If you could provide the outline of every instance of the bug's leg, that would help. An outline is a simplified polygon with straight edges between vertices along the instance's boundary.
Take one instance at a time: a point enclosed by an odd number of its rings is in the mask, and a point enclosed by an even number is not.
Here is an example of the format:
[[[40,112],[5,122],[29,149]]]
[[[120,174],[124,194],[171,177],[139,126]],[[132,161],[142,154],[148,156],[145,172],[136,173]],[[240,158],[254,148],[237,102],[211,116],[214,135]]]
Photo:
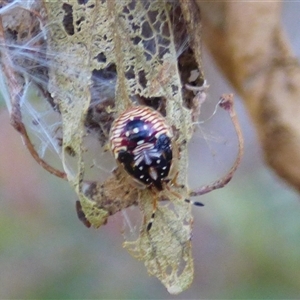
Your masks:
[[[177,172],[172,180],[169,181],[170,185],[167,184],[166,186],[166,190],[171,194],[177,198],[179,199],[182,198],[181,194],[175,191],[171,190],[170,186],[173,186],[184,190],[185,186],[186,185],[180,184],[177,182],[178,172]],[[200,202],[192,201],[188,199],[184,199],[184,201],[192,204],[198,206],[204,206],[204,204]]]
[[[244,149],[244,143],[243,136],[241,130],[234,107],[233,94],[224,95],[221,96],[219,103],[219,106],[227,111],[228,111],[236,132],[238,140],[238,154],[236,159],[234,163],[228,172],[224,176],[212,183],[201,187],[193,191],[190,191],[189,196],[199,196],[220,188],[224,187],[232,178],[234,173],[239,165],[240,164]],[[189,199],[187,202],[193,203]]]
[[[177,180],[179,172],[177,171],[173,179],[170,180],[170,185],[173,186],[180,188],[184,188],[185,186],[181,184],[178,183]],[[168,189],[168,186],[167,187]]]
[[[103,146],[103,152],[106,152],[110,150],[110,146],[108,142]]]
[[[158,198],[157,200],[158,196],[157,193],[155,193],[153,199],[153,209],[150,220],[147,226],[147,231],[151,231],[150,230],[152,227],[153,222],[155,217],[155,215],[157,208],[157,202]]]
[[[193,201],[189,199],[185,199],[185,202],[192,204],[196,206],[202,207],[205,205],[201,202],[195,201]]]
[[[179,185],[176,181],[178,175],[178,171],[174,177],[175,178],[170,181],[172,185],[176,187],[182,188],[186,187],[183,185]],[[180,194],[176,192],[171,190],[169,185],[166,185],[166,190],[174,196],[180,199],[181,197],[181,195]],[[204,204],[200,202],[196,201],[192,201],[188,199],[184,199],[185,202],[192,204],[196,206],[204,206]]]

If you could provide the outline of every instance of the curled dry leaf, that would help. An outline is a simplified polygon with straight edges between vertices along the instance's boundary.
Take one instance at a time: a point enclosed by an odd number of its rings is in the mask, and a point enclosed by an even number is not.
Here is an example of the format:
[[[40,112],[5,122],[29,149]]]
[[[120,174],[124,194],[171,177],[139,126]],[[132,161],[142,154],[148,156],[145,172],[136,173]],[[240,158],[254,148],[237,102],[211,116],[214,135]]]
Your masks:
[[[300,71],[299,64],[287,39],[281,23],[282,2],[234,2],[230,1],[222,2],[213,1],[205,2],[196,0],[201,9],[203,20],[203,39],[218,65],[228,79],[242,97],[255,125],[260,142],[263,149],[266,162],[284,179],[300,192],[300,157],[299,153],[300,141],[300,126],[298,121],[300,110]]]

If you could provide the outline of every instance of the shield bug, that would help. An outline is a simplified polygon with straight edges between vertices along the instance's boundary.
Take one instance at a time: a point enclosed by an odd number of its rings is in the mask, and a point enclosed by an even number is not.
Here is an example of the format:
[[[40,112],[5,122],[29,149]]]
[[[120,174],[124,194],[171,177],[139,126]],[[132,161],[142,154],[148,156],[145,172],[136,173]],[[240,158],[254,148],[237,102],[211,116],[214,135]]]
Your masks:
[[[164,182],[167,182],[172,167],[173,157],[173,135],[171,127],[167,123],[164,117],[158,111],[146,106],[134,106],[124,111],[113,123],[110,132],[110,148],[115,158],[118,162],[133,179],[144,188],[148,187],[150,188],[154,187],[158,191],[164,190]],[[157,197],[154,197],[153,208],[153,212],[149,223],[147,229],[150,230],[155,214]]]
[[[172,165],[173,155],[172,142],[173,136],[172,131],[161,114],[150,107],[144,106],[136,106],[130,108],[125,111],[116,119],[111,128],[110,133],[110,147],[116,160],[123,166],[127,173],[131,175],[134,180],[146,187],[153,186],[160,192],[163,188],[163,182],[168,176]]]

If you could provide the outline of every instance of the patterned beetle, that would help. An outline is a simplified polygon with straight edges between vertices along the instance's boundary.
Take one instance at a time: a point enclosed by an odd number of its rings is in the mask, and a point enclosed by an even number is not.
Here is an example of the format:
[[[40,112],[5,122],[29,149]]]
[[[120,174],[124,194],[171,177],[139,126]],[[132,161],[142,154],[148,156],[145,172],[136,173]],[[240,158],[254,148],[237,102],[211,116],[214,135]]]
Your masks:
[[[124,168],[129,175],[138,183],[143,187],[154,187],[159,191],[163,190],[163,182],[168,181],[168,176],[172,167],[173,155],[173,147],[172,143],[173,135],[171,129],[162,115],[152,108],[145,106],[134,106],[123,112],[113,123],[110,132],[110,147],[115,158]],[[156,205],[156,198],[153,204],[154,207],[151,219],[146,230],[150,230],[155,215]]]
[[[173,136],[172,131],[161,114],[149,107],[145,106],[135,106],[123,112],[114,122],[110,131],[110,146],[115,158],[135,180],[145,186],[155,186],[160,192],[163,188],[162,183],[167,177],[170,171],[173,157],[172,146],[172,140]]]

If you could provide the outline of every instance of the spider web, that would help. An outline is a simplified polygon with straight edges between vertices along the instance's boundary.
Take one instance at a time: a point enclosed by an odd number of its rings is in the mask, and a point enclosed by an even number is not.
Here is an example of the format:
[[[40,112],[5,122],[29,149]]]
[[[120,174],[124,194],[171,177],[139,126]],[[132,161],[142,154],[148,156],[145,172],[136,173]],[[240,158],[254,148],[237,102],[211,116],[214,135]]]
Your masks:
[[[143,261],[149,273],[157,277],[172,294],[177,294],[189,287],[193,279],[193,262],[190,243],[192,224],[191,208],[184,201],[188,194],[187,183],[187,152],[186,145],[193,133],[193,118],[197,113],[193,106],[194,93],[182,89],[182,83],[189,83],[190,72],[201,67],[199,42],[195,39],[188,39],[194,29],[184,21],[191,18],[188,9],[189,4],[182,1],[181,6],[172,1],[118,1],[90,0],[86,1],[2,1],[0,13],[4,35],[1,41],[2,70],[5,77],[13,73],[13,84],[7,81],[8,88],[5,99],[14,119],[16,107],[20,106],[21,120],[31,131],[30,138],[39,143],[38,152],[40,158],[45,158],[48,151],[55,154],[67,179],[76,191],[87,219],[95,228],[105,224],[109,216],[132,205],[138,205],[144,217],[138,238],[132,240],[130,236],[125,235],[124,247],[136,258]],[[106,143],[110,126],[115,116],[134,104],[144,104],[152,106],[160,110],[174,130],[181,151],[176,161],[177,183],[187,187],[179,190],[174,187],[174,193],[163,191],[159,196],[159,200],[170,200],[167,204],[159,202],[153,228],[148,233],[146,226],[152,212],[153,195],[150,191],[133,188],[130,178],[120,167],[111,172],[113,164],[109,154],[102,150]],[[199,70],[194,84],[203,84],[203,74]]]

